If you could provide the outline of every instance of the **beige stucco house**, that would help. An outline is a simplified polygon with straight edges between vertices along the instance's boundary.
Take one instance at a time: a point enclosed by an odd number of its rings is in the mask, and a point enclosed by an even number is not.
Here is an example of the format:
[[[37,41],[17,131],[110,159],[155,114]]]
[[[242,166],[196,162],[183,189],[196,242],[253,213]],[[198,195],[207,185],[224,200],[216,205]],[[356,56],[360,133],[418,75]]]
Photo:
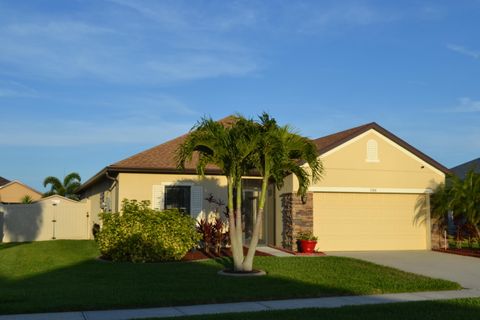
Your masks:
[[[371,123],[313,140],[317,147],[325,169],[323,178],[309,189],[307,196],[303,200],[296,196],[298,184],[294,176],[286,177],[284,186],[279,190],[270,185],[261,241],[265,244],[294,249],[295,237],[300,231],[312,231],[318,238],[317,249],[322,251],[335,250],[420,250],[429,249],[431,245],[431,231],[429,195],[437,184],[444,182],[448,169],[377,124]],[[179,207],[198,219],[213,210],[211,203],[205,199],[211,195],[226,202],[226,180],[215,167],[208,167],[205,178],[201,179],[196,175],[194,160],[182,172],[176,168],[174,153],[179,144],[185,139],[184,135],[106,167],[80,187],[79,194],[88,201],[94,222],[98,220],[98,213],[102,211],[119,211],[122,199],[150,200],[153,208]],[[255,210],[259,187],[258,177],[245,177],[244,198],[246,215]],[[250,224],[247,218],[245,232],[247,238]]]
[[[36,201],[42,198],[42,194],[36,190],[26,185],[19,181],[10,181],[4,178],[0,177],[0,203],[21,203],[23,197],[29,195],[32,201]]]

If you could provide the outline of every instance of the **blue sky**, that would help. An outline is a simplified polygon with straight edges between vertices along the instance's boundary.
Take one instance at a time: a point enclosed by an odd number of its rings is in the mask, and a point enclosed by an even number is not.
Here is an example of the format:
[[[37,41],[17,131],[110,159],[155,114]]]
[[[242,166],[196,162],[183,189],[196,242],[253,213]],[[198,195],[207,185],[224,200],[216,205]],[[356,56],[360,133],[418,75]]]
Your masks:
[[[44,177],[78,171],[85,181],[105,166],[185,132],[204,114],[217,119],[236,112],[252,117],[266,110],[282,124],[289,123],[305,135],[314,138],[369,122],[375,121],[442,163],[450,167],[480,156],[480,44],[478,40],[480,1],[136,1],[132,0],[90,1],[0,1],[0,176],[20,180],[41,190]]]

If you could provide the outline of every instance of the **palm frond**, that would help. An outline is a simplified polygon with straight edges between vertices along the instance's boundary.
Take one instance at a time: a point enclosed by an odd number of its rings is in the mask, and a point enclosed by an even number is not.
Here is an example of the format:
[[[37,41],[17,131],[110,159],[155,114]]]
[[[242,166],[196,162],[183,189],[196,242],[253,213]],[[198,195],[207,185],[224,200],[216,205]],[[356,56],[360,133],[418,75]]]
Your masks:
[[[65,176],[63,184],[66,188],[70,183],[74,182],[78,182],[79,183],[81,182],[81,178],[79,174],[75,172],[73,172]]]

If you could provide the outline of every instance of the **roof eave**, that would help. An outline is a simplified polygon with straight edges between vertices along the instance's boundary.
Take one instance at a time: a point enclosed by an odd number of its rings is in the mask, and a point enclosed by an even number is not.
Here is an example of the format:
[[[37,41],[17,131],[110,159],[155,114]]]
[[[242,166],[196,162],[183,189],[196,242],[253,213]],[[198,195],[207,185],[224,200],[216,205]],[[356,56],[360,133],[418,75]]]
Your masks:
[[[152,173],[175,174],[197,174],[196,169],[190,168],[186,169],[170,168],[163,168],[141,167],[120,167],[110,166],[107,167],[108,171],[121,173]],[[222,171],[219,169],[206,169],[204,174],[215,175],[221,175]]]
[[[197,174],[197,171],[194,169],[188,169],[166,168],[160,168],[138,167],[127,167],[107,166],[92,177],[79,187],[75,192],[77,194],[82,192],[90,187],[96,183],[103,177],[108,173],[146,173],[169,174]],[[206,175],[222,175],[222,171],[219,169],[206,169],[205,172]]]

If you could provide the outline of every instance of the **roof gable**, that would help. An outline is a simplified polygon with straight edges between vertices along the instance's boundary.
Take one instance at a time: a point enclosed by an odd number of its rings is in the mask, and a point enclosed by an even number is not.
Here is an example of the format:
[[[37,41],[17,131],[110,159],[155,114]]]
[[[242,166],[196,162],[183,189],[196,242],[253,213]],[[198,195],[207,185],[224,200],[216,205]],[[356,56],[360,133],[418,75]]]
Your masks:
[[[441,164],[392,133],[374,122],[363,125],[313,140],[317,147],[320,155],[322,155],[342,145],[364,133],[372,129],[379,133],[393,142],[440,171],[446,174],[450,173],[449,169],[445,167]]]
[[[49,201],[65,201],[74,203],[78,203],[79,201],[65,197],[60,195],[55,194],[44,198],[38,199],[40,200],[35,201],[35,203],[43,203]]]
[[[42,195],[42,193],[27,185],[17,180],[13,180],[1,186],[0,185],[0,189],[4,189],[17,184],[38,194],[38,195]]]

